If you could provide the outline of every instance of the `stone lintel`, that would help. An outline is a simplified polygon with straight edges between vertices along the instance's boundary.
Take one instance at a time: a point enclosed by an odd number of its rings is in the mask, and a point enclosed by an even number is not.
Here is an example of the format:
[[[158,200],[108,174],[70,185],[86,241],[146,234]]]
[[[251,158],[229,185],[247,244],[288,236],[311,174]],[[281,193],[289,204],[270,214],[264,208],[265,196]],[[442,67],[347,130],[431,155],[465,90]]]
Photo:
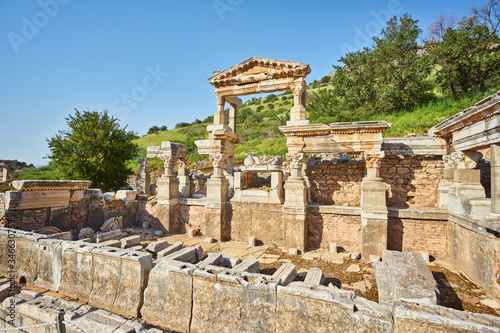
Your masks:
[[[391,127],[391,124],[384,121],[363,121],[361,122],[353,122],[331,123],[330,126],[332,134],[341,134],[364,133],[385,133],[386,130]]]
[[[76,180],[21,180],[17,181],[13,181],[12,185],[16,190],[21,191],[49,191],[72,190],[83,190],[87,189],[90,185],[92,181]]]
[[[383,138],[382,149],[386,155],[444,155],[448,153],[446,140],[440,138],[430,137],[418,137],[414,138]]]

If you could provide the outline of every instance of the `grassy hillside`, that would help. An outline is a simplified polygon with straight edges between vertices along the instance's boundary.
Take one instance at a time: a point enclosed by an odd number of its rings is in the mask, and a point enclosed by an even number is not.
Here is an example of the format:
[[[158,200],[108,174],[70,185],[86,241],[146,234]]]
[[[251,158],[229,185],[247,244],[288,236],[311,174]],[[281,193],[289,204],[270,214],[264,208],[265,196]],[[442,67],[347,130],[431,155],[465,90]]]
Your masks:
[[[237,162],[243,161],[247,152],[255,152],[262,155],[279,155],[284,157],[287,151],[286,144],[286,139],[280,132],[278,127],[287,123],[290,108],[293,106],[293,97],[290,92],[278,95],[270,95],[261,99],[248,102],[239,110],[238,115],[237,133],[243,136],[244,143],[236,146],[235,155]],[[424,134],[426,130],[452,115],[473,105],[487,96],[495,93],[496,89],[457,99],[451,97],[441,97],[430,103],[408,111],[381,115],[371,115],[359,120],[366,121],[384,120],[391,123],[391,128],[386,132],[385,137],[399,137],[411,133],[419,133]],[[141,156],[146,157],[146,146],[158,145],[163,141],[169,141],[187,144],[189,161],[193,164],[197,161],[207,157],[198,155],[194,144],[195,140],[207,138],[206,126],[211,123],[207,122],[188,126],[145,136],[134,141],[141,147]],[[326,117],[321,117],[313,122],[329,124],[333,119]],[[309,95],[313,96],[317,89],[308,89]]]

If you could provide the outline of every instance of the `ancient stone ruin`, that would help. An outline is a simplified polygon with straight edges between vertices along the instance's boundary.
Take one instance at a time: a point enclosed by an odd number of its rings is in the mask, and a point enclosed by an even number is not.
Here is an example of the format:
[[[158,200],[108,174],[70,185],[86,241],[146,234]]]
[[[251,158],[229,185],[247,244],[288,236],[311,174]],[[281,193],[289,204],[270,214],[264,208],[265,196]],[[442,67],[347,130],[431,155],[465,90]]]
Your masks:
[[[500,300],[500,92],[443,121],[429,130],[428,136],[407,138],[384,138],[383,134],[391,125],[385,121],[321,124],[312,124],[306,119],[305,102],[307,98],[305,79],[310,72],[309,65],[302,63],[253,57],[237,65],[214,74],[208,81],[216,88],[217,106],[213,125],[208,126],[209,138],[195,142],[200,154],[208,155],[214,173],[207,177],[188,170],[185,160],[186,146],[168,141],[148,149],[137,179],[138,190],[103,194],[80,181],[35,181],[13,182],[16,189],[1,197],[0,253],[7,253],[10,235],[16,235],[15,281],[55,291],[86,304],[58,301],[57,306],[71,313],[70,322],[89,328],[114,326],[140,330],[140,323],[129,318],[141,318],[148,324],[174,331],[189,332],[241,331],[246,332],[346,331],[361,332],[422,332],[426,331],[475,332],[500,332],[500,319],[494,316],[458,311],[438,304],[439,294],[435,280],[426,263],[430,258],[447,258],[456,269],[492,297]],[[296,267],[285,261],[273,275],[261,273],[258,260],[235,258],[217,253],[204,253],[202,246],[186,246],[181,242],[170,244],[160,239],[144,247],[139,244],[149,237],[187,232],[203,236],[208,242],[228,240],[275,245],[290,253],[302,253],[315,248],[330,248],[351,253],[359,252],[362,258],[373,262],[378,290],[378,303],[359,296],[354,292],[327,285],[322,270],[311,268],[303,281],[298,281]],[[288,152],[285,163],[281,157],[248,153],[243,166],[235,166],[234,149],[243,139],[237,132],[236,118],[242,95],[292,90],[294,101],[289,123],[279,128],[287,139]],[[45,322],[54,311],[54,300],[24,289],[16,298],[20,324]],[[156,182],[157,192],[153,200],[147,200],[150,180],[147,161],[152,158],[161,158],[166,169]],[[0,274],[9,275],[8,257],[1,255]],[[98,310],[107,319],[100,322],[95,318]],[[0,310],[7,314],[8,297]],[[224,110],[226,101],[230,107],[228,116]]]

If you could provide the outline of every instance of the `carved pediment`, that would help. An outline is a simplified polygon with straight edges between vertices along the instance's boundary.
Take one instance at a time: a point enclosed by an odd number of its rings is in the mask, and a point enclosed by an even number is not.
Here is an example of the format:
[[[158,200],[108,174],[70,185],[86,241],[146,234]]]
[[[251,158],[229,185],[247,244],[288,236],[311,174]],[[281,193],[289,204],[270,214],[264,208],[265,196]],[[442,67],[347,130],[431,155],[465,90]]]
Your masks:
[[[242,85],[259,82],[267,80],[285,78],[298,78],[300,77],[305,78],[311,71],[309,65],[304,63],[283,60],[279,60],[255,57],[252,57],[239,64],[231,67],[221,72],[216,72],[208,81],[216,88],[235,85]]]

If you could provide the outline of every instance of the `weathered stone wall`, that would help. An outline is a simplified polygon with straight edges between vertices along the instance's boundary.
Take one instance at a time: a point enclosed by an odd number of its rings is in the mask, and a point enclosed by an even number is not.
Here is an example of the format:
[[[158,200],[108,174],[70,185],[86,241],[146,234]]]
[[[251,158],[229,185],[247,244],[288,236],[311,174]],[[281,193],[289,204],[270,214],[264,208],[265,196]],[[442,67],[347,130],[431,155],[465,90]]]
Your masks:
[[[231,220],[231,239],[243,241],[247,241],[249,237],[255,237],[266,244],[276,244],[283,247],[284,241],[284,225],[283,206],[278,204],[248,203],[233,202],[230,214]]]
[[[192,228],[201,230],[203,232],[205,229],[205,206],[203,205],[179,204],[179,215],[184,225],[187,224]],[[180,232],[186,232],[185,227],[183,229],[182,226]]]
[[[387,246],[389,250],[408,252],[415,251],[427,251],[432,255],[436,257],[442,257],[447,256],[448,252],[447,246],[448,242],[447,235],[448,222],[441,220],[426,220],[404,219],[393,217],[389,217],[388,222],[388,229]]]
[[[8,224],[17,228],[21,230],[28,230],[26,231],[36,230],[40,229],[49,225],[50,208],[44,208],[42,209],[38,209],[14,210],[6,211],[4,217],[0,221],[0,227],[6,227]]]
[[[46,288],[52,291],[58,291],[68,296],[88,301],[90,305],[102,308],[127,317],[137,317],[139,310],[142,305],[143,293],[146,286],[149,272],[152,267],[152,259],[151,254],[101,246],[97,244],[93,244],[52,239],[48,236],[30,233],[18,230],[1,228],[0,235],[0,274],[10,277],[9,259],[14,260],[16,273],[15,278],[16,282],[25,281],[27,285],[32,285]],[[9,252],[9,240],[15,239],[15,247],[14,258],[6,256]]]
[[[190,178],[190,196],[194,195],[195,194],[201,194],[206,195],[207,190],[206,183],[208,179],[208,176],[202,175],[191,175]]]
[[[173,331],[190,332],[319,332],[349,331],[356,332],[392,332],[392,320],[382,307],[377,304],[358,297],[350,298],[333,288],[317,286],[313,290],[309,287],[291,286],[283,287],[279,285],[279,279],[274,277],[237,271],[214,266],[199,268],[193,265],[163,259],[158,262],[151,272],[150,279],[145,292],[144,305],[141,311],[142,316],[147,322]]]
[[[326,160],[318,164],[307,169],[307,175],[309,179],[311,200],[314,203],[332,204],[340,206],[344,205],[353,206],[360,203],[361,199],[361,182],[364,174],[365,166],[365,161],[352,160],[348,162],[337,162]]]
[[[387,207],[414,208],[437,208],[439,204],[438,182],[442,179],[444,166],[441,156],[432,157],[414,156],[408,156],[400,157],[392,155],[385,157],[381,164],[380,171],[380,175],[389,186],[388,190]]]
[[[330,207],[322,207],[322,212],[313,212],[309,211],[307,217],[308,218],[307,225],[308,230],[307,235],[307,240],[308,248],[329,248],[330,242],[336,243],[338,247],[342,247],[346,251],[353,252],[358,251],[359,253],[361,246],[361,218],[360,214],[356,215],[341,215],[337,213],[327,212]]]
[[[467,225],[469,221],[465,218],[450,214],[450,221],[448,224],[448,238],[449,256],[464,273],[479,285],[498,297],[500,297],[500,243],[497,237],[484,230],[480,230],[474,231],[461,226],[460,224]]]
[[[380,174],[388,188],[387,206],[405,208],[437,208],[439,195],[437,190],[439,182],[442,178],[442,171],[444,167],[441,156],[430,157],[416,156],[409,156],[401,157],[390,155],[381,160]],[[310,185],[311,199],[313,203],[333,204],[339,206],[354,206],[360,203],[361,193],[361,183],[365,170],[365,161],[358,160],[335,159],[331,161],[325,160],[307,169]]]

